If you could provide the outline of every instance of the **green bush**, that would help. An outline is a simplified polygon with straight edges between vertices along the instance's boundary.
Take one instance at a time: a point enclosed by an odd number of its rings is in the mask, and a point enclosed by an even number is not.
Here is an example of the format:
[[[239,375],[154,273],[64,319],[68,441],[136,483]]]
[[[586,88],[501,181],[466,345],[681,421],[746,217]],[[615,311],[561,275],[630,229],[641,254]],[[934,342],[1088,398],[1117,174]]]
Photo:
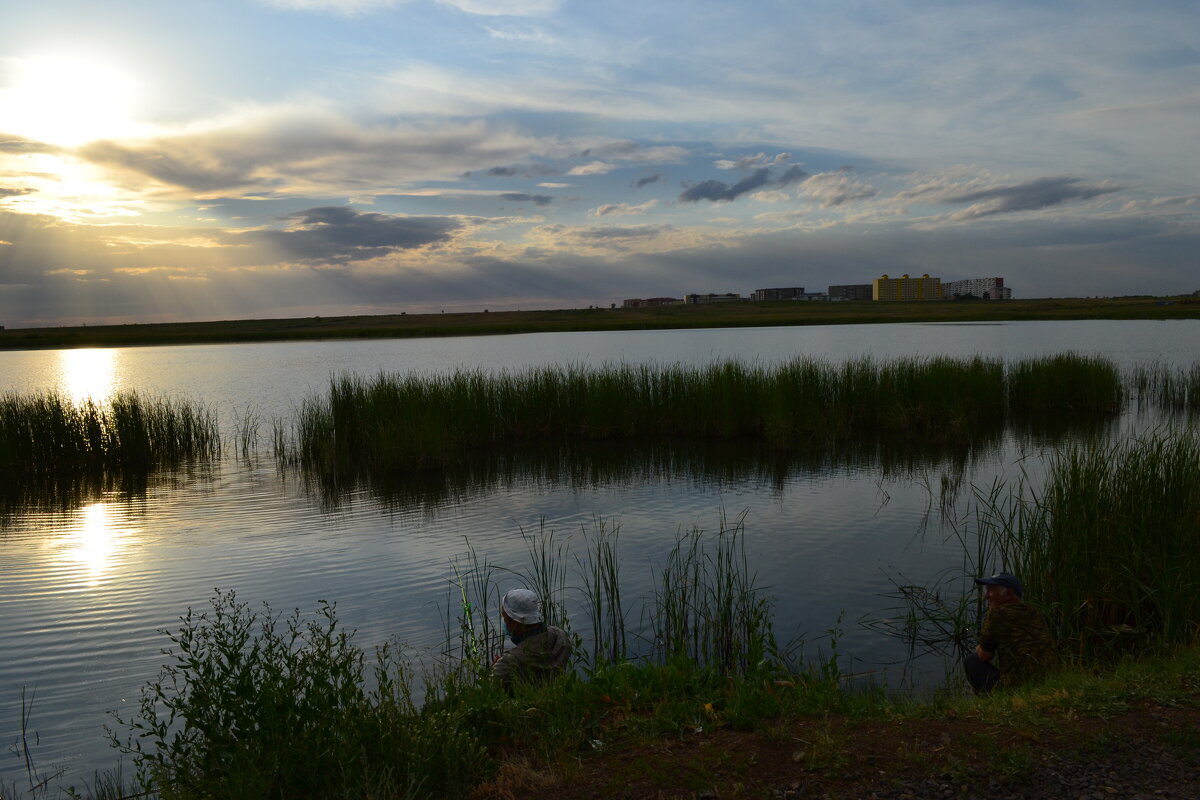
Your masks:
[[[442,713],[418,714],[410,701],[410,676],[397,666],[386,648],[380,651],[374,693],[364,689],[364,655],[338,627],[333,605],[322,603],[315,620],[303,621],[298,612],[284,619],[266,607],[257,614],[230,592],[214,596],[210,611],[183,615],[180,630],[167,633],[172,646],[163,652],[169,659],[157,679],[144,687],[137,716],[128,720],[116,716],[117,730],[109,730],[113,745],[133,758],[140,782],[165,798],[403,797],[461,795],[487,771],[489,759],[473,733]]]

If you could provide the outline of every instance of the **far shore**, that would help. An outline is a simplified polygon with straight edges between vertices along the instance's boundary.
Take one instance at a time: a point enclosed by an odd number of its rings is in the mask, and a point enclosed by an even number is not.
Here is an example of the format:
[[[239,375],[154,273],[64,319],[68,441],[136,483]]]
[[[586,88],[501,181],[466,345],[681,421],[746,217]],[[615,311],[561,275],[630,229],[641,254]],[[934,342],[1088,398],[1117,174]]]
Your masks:
[[[1138,319],[1143,320],[1200,319],[1200,296],[1166,297],[1137,296],[1117,298],[1057,298],[999,301],[856,302],[745,302],[630,308],[608,308],[322,317],[29,328],[0,330],[0,350],[87,347],[138,346],[366,338],[411,338],[567,332],[892,323],[1029,321],[1034,320]]]

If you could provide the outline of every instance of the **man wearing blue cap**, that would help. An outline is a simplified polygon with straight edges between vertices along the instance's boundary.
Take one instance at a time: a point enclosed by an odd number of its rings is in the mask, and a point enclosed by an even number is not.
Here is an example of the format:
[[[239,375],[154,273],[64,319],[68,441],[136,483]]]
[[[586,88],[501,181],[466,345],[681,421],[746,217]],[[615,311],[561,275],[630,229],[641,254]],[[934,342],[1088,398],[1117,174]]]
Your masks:
[[[963,664],[969,682],[977,694],[987,693],[997,686],[1013,687],[1043,673],[1054,665],[1056,657],[1053,641],[1040,613],[1023,602],[1023,586],[1013,574],[1002,572],[987,578],[975,578],[975,584],[984,586],[988,608],[985,614],[975,652],[964,659]],[[994,662],[998,654],[1002,670]]]
[[[492,672],[493,678],[511,692],[514,680],[537,684],[544,683],[563,673],[571,652],[570,640],[564,631],[556,627],[546,625],[543,619],[540,598],[531,590],[519,588],[508,591],[501,600],[501,617],[515,647],[506,651],[493,663]]]

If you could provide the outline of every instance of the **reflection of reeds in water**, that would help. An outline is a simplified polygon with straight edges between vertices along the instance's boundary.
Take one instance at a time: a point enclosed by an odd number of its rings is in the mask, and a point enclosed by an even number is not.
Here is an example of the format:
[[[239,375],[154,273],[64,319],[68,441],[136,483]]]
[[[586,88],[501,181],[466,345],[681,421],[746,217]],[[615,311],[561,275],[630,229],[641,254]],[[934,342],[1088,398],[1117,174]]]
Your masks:
[[[114,488],[144,490],[149,475],[156,470],[176,468],[185,464],[213,460],[222,452],[215,417],[210,411],[188,402],[144,398],[133,392],[117,394],[108,404],[74,403],[58,394],[50,392],[23,396],[10,394],[0,397],[0,470],[5,488],[0,503],[34,502],[44,507],[64,507],[90,493]]]
[[[1067,355],[1010,364],[991,359],[901,359],[887,363],[862,358],[837,365],[804,358],[773,367],[724,362],[707,367],[631,366],[544,368],[518,373],[461,372],[446,376],[337,377],[325,396],[307,399],[291,427],[275,423],[275,454],[279,463],[299,467],[330,503],[357,485],[369,485],[392,503],[419,486],[416,498],[447,495],[516,471],[568,481],[590,471],[611,479],[642,465],[660,475],[675,468],[701,473],[751,469],[782,480],[799,465],[914,464],[933,458],[962,461],[997,443],[1006,426],[1040,423],[1039,427],[1103,423],[1119,411],[1124,393],[1117,369],[1103,360]]]

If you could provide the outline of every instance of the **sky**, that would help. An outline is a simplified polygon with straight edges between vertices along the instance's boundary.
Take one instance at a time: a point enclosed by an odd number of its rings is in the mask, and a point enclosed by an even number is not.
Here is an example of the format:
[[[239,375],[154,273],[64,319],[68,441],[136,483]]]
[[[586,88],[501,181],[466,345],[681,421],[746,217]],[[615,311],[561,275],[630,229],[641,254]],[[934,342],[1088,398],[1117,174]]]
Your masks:
[[[623,299],[800,286],[812,291],[906,273],[952,279],[1001,276],[1017,298],[1189,293],[1200,289],[1200,21],[1194,0],[896,0],[722,0],[171,0],[0,0],[0,326],[26,326],[608,306]]]

